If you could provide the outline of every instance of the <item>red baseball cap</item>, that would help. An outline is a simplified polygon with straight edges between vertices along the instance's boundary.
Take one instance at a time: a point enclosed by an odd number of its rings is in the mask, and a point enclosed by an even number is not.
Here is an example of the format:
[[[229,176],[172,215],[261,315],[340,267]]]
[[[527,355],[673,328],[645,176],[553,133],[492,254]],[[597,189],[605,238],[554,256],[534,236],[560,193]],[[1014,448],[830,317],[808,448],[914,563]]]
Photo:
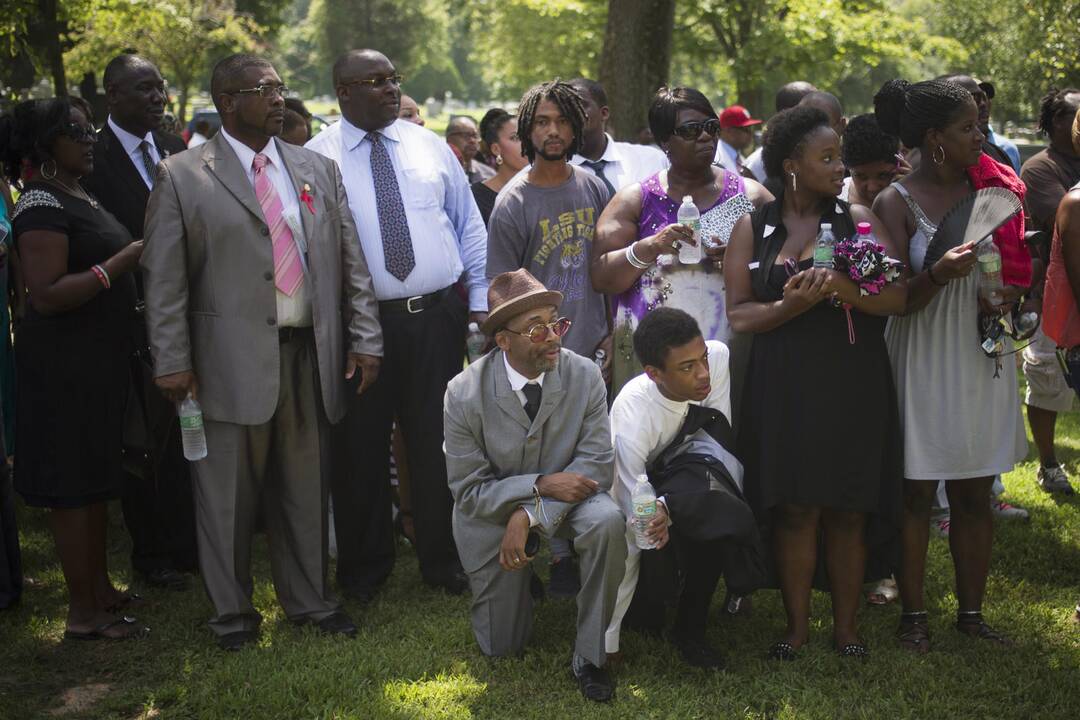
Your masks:
[[[754,119],[745,107],[739,105],[735,105],[724,109],[720,115],[719,121],[722,128],[743,127],[747,127],[762,123],[762,120]]]

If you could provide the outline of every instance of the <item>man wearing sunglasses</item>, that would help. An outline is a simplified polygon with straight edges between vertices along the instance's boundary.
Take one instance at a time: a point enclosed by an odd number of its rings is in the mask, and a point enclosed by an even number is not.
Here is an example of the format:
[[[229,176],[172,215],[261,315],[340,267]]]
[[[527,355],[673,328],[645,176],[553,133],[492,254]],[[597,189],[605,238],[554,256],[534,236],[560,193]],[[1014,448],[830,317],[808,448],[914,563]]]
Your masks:
[[[577,597],[577,632],[570,669],[586,699],[607,702],[614,696],[614,683],[603,667],[606,661],[604,634],[612,613],[626,555],[624,518],[609,494],[613,476],[613,455],[604,382],[594,362],[561,348],[561,339],[573,324],[558,314],[564,295],[548,289],[523,268],[494,277],[488,295],[490,314],[482,329],[494,338],[498,348],[470,365],[448,385],[444,406],[445,454],[449,483],[454,498],[453,531],[473,593],[472,626],[481,651],[488,656],[521,655],[533,624],[529,566],[538,538],[529,539],[533,533],[573,540],[581,561],[581,588]]]
[[[133,365],[139,372],[136,395],[149,419],[147,442],[128,457],[143,456],[144,462],[129,466],[122,497],[123,518],[132,540],[132,568],[147,585],[184,591],[189,585],[186,573],[196,570],[195,524],[189,468],[182,454],[179,429],[174,409],[152,386],[142,363]],[[105,67],[103,78],[109,117],[98,134],[94,150],[94,171],[81,179],[84,186],[137,240],[144,237],[145,214],[159,161],[187,149],[181,138],[160,131],[167,97],[165,82],[154,64],[138,55],[122,54],[112,59]],[[141,327],[137,344],[143,359],[149,358],[148,342]]]
[[[323,632],[355,637],[357,629],[330,592],[327,576],[327,501],[329,426],[345,416],[349,396],[369,390],[377,377],[383,347],[371,277],[353,224],[338,165],[310,151],[281,141],[286,88],[269,61],[249,55],[233,55],[214,67],[210,92],[222,119],[222,130],[206,144],[163,160],[158,169],[147,213],[145,250],[141,258],[146,290],[146,314],[158,386],[173,403],[192,397],[202,405],[208,455],[192,463],[200,569],[215,612],[210,624],[223,650],[235,650],[256,641],[261,616],[252,604],[251,545],[257,507],[264,508],[274,584],[285,615],[295,624],[314,624]]]
[[[371,268],[387,352],[380,379],[367,394],[353,400],[337,441],[342,471],[335,473],[333,491],[338,583],[347,595],[363,602],[372,598],[393,570],[395,559],[389,468],[391,429],[395,415],[404,436],[410,473],[417,554],[421,576],[427,585],[456,595],[466,592],[468,584],[452,541],[450,518],[451,501],[442,454],[441,415],[446,383],[462,370],[467,323],[483,323],[487,308],[487,280],[484,273],[487,233],[464,172],[447,143],[432,131],[398,118],[402,78],[388,58],[375,50],[356,50],[345,53],[335,64],[332,75],[343,118],[309,141],[308,147],[338,162],[363,249]],[[466,304],[453,286],[463,277],[468,298]]]

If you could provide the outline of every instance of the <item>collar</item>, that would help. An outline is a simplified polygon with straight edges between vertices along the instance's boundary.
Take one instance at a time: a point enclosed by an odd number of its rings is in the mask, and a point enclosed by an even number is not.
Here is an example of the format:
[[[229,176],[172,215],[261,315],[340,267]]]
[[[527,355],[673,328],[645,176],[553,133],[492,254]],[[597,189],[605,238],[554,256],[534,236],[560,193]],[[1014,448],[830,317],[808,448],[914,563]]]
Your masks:
[[[525,385],[531,382],[538,384],[543,388],[543,383],[546,373],[541,373],[538,377],[531,380],[514,369],[509,363],[507,354],[503,351],[502,355],[508,378],[512,389],[516,392],[520,392]]]
[[[605,133],[606,143],[604,152],[598,161],[605,161],[609,165],[617,164],[622,161],[616,149],[616,142],[609,133]],[[571,164],[579,166],[586,162],[597,162],[592,161],[580,154],[575,154],[569,161]]]
[[[341,128],[343,145],[347,151],[352,151],[364,141],[370,133],[354,125],[343,116],[341,119]],[[401,142],[402,138],[399,129],[399,125],[401,121],[396,120],[387,126],[375,131],[384,138],[396,142]]]
[[[738,151],[724,140],[718,138],[721,147],[729,159],[737,165],[738,163]]]
[[[232,136],[222,127],[220,132],[226,141],[233,149],[246,173],[251,173],[256,152],[249,147]],[[266,155],[271,165],[276,167],[284,173],[284,167],[272,136],[260,153]]]
[[[763,236],[767,239],[778,228],[786,232],[782,217],[784,189],[782,187],[773,201],[765,205],[761,210],[765,225]],[[823,205],[820,222],[832,222],[835,228],[838,216],[844,215],[845,211],[841,201],[838,197],[834,202]]]
[[[126,153],[130,155],[138,151],[141,143],[145,141],[151,145],[156,147],[151,131],[146,133],[145,137],[141,138],[125,130],[115,123],[110,114],[107,120],[108,125],[123,147]]]

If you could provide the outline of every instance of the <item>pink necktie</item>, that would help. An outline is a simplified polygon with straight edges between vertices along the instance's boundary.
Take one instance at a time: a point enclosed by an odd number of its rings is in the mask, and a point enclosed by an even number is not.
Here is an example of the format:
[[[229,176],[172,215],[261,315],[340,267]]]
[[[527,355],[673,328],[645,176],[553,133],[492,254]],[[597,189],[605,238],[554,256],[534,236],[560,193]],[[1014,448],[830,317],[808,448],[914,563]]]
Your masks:
[[[254,157],[253,165],[255,176],[254,190],[269,228],[273,252],[275,287],[291,298],[303,282],[303,269],[292,232],[285,219],[282,202],[266,169],[270,159],[264,154],[258,153]]]

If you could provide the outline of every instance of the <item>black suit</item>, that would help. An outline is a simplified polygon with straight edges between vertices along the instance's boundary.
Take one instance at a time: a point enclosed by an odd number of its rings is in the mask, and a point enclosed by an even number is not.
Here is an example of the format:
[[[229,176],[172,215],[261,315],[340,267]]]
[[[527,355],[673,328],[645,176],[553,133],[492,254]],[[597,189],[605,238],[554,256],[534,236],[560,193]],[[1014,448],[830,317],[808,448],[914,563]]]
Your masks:
[[[156,421],[157,436],[154,443],[158,449],[152,465],[142,468],[139,474],[128,474],[122,499],[125,523],[132,538],[132,565],[136,571],[147,574],[160,570],[193,571],[197,565],[194,530],[193,501],[190,474],[182,453],[178,426],[173,409],[140,370],[140,360],[132,360],[136,381],[133,391],[141,398]],[[94,171],[82,179],[83,186],[138,239],[142,239],[145,212],[150,190],[112,129],[106,124],[99,132],[94,151]],[[184,142],[178,137],[154,131],[152,136],[160,158],[187,150]],[[147,348],[145,329],[140,326],[137,332],[139,349]],[[142,295],[140,280],[137,275],[140,299]]]

